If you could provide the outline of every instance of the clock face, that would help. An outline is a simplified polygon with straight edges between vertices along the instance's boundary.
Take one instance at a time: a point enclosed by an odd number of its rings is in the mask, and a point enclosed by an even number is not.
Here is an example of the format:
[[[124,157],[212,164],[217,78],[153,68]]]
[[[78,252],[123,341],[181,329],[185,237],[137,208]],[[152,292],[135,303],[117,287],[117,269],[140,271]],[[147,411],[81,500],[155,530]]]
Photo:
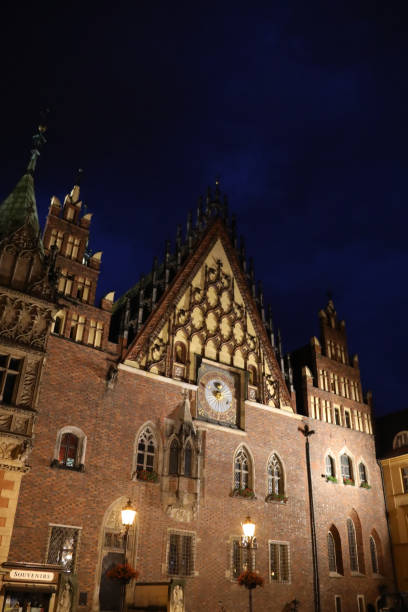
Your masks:
[[[221,424],[237,425],[237,412],[236,383],[234,374],[214,367],[204,363],[199,372],[198,399],[198,416],[207,419],[215,421]]]
[[[232,393],[230,388],[226,382],[218,377],[216,376],[209,379],[205,386],[204,393],[206,401],[213,410],[217,412],[224,413],[231,407],[232,397]]]

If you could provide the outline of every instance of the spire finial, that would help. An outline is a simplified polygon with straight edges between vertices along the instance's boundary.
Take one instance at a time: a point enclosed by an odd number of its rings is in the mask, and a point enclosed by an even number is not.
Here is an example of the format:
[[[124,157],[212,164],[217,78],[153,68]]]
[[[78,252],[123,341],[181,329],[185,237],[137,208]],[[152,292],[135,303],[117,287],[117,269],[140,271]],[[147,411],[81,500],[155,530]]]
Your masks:
[[[27,167],[27,173],[34,174],[35,169],[37,160],[40,155],[42,148],[46,141],[44,134],[47,130],[46,121],[46,116],[49,112],[49,109],[44,110],[46,111],[41,112],[41,119],[36,132],[32,138],[32,144],[31,155],[29,163]]]
[[[220,201],[220,197],[221,193],[220,188],[220,177],[218,176],[216,176],[215,181],[215,201],[218,202]]]
[[[81,181],[83,173],[83,169],[82,168],[78,168],[77,172],[77,176],[75,181],[75,185],[80,187],[81,183]]]

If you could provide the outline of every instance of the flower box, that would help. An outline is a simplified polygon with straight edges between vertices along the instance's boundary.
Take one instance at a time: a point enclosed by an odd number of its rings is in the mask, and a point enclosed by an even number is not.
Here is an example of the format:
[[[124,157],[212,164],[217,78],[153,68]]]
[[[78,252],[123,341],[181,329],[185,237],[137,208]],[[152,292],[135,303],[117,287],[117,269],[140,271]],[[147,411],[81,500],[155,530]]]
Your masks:
[[[371,485],[368,484],[368,482],[364,482],[366,481],[362,482],[361,481],[360,488],[371,489]]]
[[[250,499],[255,499],[255,495],[254,491],[250,488],[246,488],[240,489],[242,488],[236,488],[238,489],[233,489],[231,493],[230,494],[231,497],[240,497]]]
[[[136,479],[141,481],[148,482],[157,482],[159,478],[158,474],[154,471],[142,470],[138,470],[136,473]]]
[[[265,499],[266,502],[275,502],[286,503],[288,499],[284,494],[271,493],[267,495],[267,497]]]
[[[355,486],[355,481],[352,479],[347,478],[343,477],[343,484],[346,485]]]
[[[326,475],[326,482],[338,483],[338,481],[336,477],[330,475]]]

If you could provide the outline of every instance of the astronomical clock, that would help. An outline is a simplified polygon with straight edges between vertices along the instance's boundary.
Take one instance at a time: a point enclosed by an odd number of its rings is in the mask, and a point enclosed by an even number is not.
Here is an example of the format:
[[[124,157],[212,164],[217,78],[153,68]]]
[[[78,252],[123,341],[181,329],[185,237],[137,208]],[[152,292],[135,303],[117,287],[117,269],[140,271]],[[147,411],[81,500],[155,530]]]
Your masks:
[[[231,371],[220,368],[208,363],[202,363],[198,373],[198,407],[197,414],[198,418],[212,421],[227,426],[239,426],[239,376]]]

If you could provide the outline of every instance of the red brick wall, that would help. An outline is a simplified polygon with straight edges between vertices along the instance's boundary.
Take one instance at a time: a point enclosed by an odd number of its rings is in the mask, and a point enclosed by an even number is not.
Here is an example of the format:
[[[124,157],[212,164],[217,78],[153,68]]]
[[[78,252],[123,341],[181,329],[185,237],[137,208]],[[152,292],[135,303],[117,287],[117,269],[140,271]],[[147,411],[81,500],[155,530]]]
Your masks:
[[[136,431],[147,421],[163,426],[164,420],[182,403],[181,386],[120,370],[114,390],[106,390],[106,376],[110,363],[107,354],[51,336],[39,400],[39,414],[34,449],[30,457],[32,471],[23,478],[9,560],[44,562],[49,522],[82,527],[82,533],[78,565],[79,591],[88,591],[88,603],[90,608],[94,589],[99,539],[104,515],[108,507],[121,496],[130,496],[138,511],[138,558],[139,580],[145,582],[167,580],[161,566],[165,563],[167,528],[182,529],[197,533],[196,570],[199,575],[186,580],[186,611],[216,611],[218,601],[222,600],[227,610],[244,609],[248,593],[224,575],[230,567],[229,537],[240,535],[242,522],[249,513],[257,526],[257,567],[266,580],[265,587],[254,592],[254,609],[259,610],[280,610],[295,597],[302,602],[302,610],[313,610],[312,566],[304,438],[297,428],[302,424],[301,419],[248,405],[246,416],[246,431],[243,435],[208,427],[203,448],[204,469],[198,518],[190,523],[180,523],[168,517],[162,509],[159,484],[131,481],[132,459]],[[368,533],[375,527],[387,552],[388,547],[379,474],[374,462],[374,451],[371,436],[314,421],[310,424],[317,432],[311,440],[323,610],[333,610],[333,593],[343,594],[343,610],[356,610],[356,593],[369,593],[365,601],[373,600],[378,579],[350,577],[345,522],[354,507],[361,520],[365,544],[366,568],[370,568]],[[345,445],[344,439],[353,454],[364,456],[372,490],[365,490],[326,483],[320,474],[324,473],[324,451],[329,446],[334,453]],[[88,439],[84,473],[50,468],[57,431],[66,424],[82,428]],[[256,500],[233,498],[229,496],[233,483],[233,454],[240,442],[248,447],[254,458]],[[290,584],[268,584],[268,540],[284,540],[290,543],[292,580]],[[285,466],[287,503],[265,503],[267,459],[273,450],[278,453]],[[326,533],[332,521],[336,524],[342,539],[345,577],[337,579],[328,577]],[[387,557],[387,576],[391,577],[389,563]]]

